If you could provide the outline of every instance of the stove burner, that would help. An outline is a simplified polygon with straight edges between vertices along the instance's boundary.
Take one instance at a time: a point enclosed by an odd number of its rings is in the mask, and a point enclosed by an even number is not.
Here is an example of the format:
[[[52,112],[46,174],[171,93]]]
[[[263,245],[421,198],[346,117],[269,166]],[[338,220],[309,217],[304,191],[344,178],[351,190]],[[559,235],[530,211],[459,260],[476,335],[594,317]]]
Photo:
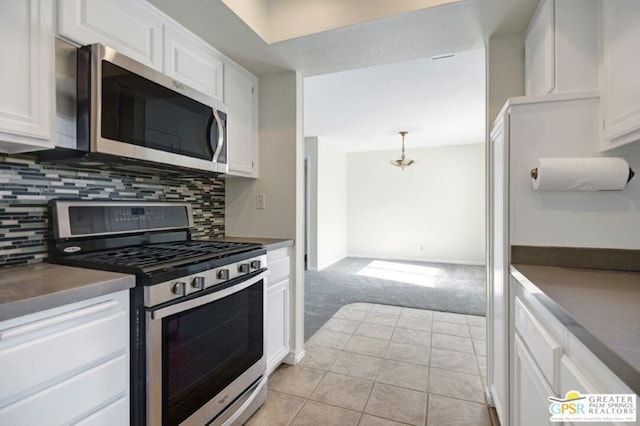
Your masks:
[[[187,261],[192,257],[210,254],[214,256],[227,255],[244,251],[256,246],[252,244],[208,241],[182,241],[173,243],[156,244],[108,250],[92,253],[81,254],[73,256],[76,260],[87,260],[93,262],[106,263],[136,268],[159,265],[166,262],[174,262]]]
[[[154,244],[114,249],[97,252],[81,254],[72,256],[76,261],[89,261],[93,263],[101,263],[141,269],[152,266],[160,266],[164,263],[189,262],[191,258],[207,255],[214,257],[225,256],[256,248],[255,244],[246,243],[203,241],[191,240],[170,243]]]

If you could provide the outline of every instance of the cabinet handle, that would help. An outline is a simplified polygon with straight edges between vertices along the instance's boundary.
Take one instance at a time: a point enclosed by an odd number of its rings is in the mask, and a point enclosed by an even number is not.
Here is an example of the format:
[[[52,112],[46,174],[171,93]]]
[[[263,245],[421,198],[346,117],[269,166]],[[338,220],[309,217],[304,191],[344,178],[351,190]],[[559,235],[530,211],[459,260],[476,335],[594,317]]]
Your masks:
[[[26,334],[57,325],[61,323],[79,318],[100,312],[105,311],[117,306],[119,302],[114,300],[107,301],[85,307],[69,312],[43,319],[34,321],[29,323],[11,328],[0,332],[0,341],[21,336]]]

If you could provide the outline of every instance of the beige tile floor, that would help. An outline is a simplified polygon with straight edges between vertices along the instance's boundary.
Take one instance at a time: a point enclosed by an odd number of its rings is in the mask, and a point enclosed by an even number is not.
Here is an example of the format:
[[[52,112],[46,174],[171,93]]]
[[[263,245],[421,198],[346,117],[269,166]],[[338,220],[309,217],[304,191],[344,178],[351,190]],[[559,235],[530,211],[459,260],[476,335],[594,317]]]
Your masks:
[[[296,366],[283,365],[272,374],[268,382],[268,398],[266,404],[247,422],[247,426],[308,425],[318,426],[333,425],[376,425],[492,425],[492,415],[486,405],[484,386],[486,373],[485,342],[486,334],[484,317],[430,311],[367,303],[354,303],[343,307],[307,341],[305,358]]]

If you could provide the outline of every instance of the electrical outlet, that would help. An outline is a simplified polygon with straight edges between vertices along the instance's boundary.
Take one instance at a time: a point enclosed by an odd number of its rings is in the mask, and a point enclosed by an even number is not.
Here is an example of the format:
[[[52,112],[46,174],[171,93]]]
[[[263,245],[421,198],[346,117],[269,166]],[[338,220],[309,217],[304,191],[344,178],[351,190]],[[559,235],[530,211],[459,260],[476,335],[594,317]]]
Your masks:
[[[256,209],[265,209],[265,194],[263,193],[260,193],[256,194]]]

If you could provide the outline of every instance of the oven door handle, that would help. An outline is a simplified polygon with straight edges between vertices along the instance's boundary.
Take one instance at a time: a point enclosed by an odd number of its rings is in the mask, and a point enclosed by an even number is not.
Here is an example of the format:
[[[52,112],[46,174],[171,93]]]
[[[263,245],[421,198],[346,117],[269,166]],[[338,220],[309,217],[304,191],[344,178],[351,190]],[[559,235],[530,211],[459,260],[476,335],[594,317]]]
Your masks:
[[[264,279],[269,272],[265,270],[257,275],[228,288],[210,293],[204,296],[199,297],[180,303],[172,305],[150,312],[152,320],[157,320],[194,308],[204,305],[223,298],[243,290]]]

